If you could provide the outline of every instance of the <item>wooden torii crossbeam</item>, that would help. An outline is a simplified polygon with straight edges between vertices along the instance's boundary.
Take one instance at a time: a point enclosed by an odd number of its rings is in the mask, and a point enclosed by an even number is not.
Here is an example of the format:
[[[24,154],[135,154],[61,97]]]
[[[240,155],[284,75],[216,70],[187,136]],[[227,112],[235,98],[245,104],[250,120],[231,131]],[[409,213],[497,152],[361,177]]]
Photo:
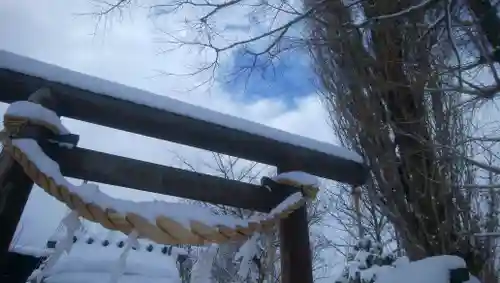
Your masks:
[[[0,50],[0,101],[7,103],[31,99],[52,110],[58,115],[212,151],[276,166],[280,172],[297,170],[356,186],[363,184],[367,176],[367,170],[359,156],[339,147],[290,134],[241,119],[221,114],[144,91],[89,76]],[[66,148],[47,144],[43,149],[53,159],[57,161],[64,176],[214,203],[267,212],[289,195],[290,191],[271,191],[259,186],[112,155],[83,148]],[[312,267],[306,209],[302,206],[280,222],[282,273],[282,282],[288,282],[312,283]],[[24,172],[22,168],[7,155],[2,154],[0,161],[0,193],[5,202],[0,213],[2,228],[0,235],[0,263],[7,251],[33,183]],[[30,95],[43,88],[51,91],[40,100]],[[46,135],[43,129],[34,129],[32,134],[37,138]]]

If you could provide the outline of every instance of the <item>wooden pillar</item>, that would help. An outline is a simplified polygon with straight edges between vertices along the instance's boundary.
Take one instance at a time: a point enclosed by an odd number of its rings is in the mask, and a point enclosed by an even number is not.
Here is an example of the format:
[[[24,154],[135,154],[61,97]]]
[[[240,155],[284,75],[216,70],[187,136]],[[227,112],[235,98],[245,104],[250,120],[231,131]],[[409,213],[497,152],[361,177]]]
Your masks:
[[[24,172],[23,168],[16,162],[15,162],[7,152],[2,151],[0,158],[0,223],[1,227],[0,238],[0,245],[1,249],[0,254],[2,260],[7,252],[12,239],[16,230],[17,225],[33,185],[32,181]]]
[[[4,270],[8,254],[9,247],[15,233],[19,221],[34,183],[24,172],[23,168],[6,152],[2,151],[0,155],[0,274],[4,275],[9,270]],[[55,102],[49,90],[47,89],[40,89],[30,96],[29,101],[41,104],[48,108],[55,109]],[[38,127],[32,127],[29,133],[32,138],[42,137],[48,134],[48,130]]]
[[[312,256],[310,244],[307,210],[306,206],[302,206],[291,214],[287,218],[280,220],[280,227],[279,231],[280,241],[281,269],[282,283],[313,283]],[[291,171],[284,166],[280,166],[278,169],[278,173],[289,171]]]

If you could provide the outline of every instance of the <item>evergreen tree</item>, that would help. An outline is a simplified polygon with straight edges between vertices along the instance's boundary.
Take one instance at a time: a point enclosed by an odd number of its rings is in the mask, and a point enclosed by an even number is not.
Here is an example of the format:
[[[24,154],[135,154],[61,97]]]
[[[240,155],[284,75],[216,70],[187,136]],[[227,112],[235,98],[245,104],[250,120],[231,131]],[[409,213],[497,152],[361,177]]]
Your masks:
[[[371,240],[367,238],[363,238],[355,245],[353,251],[347,255],[347,264],[339,278],[334,283],[374,283],[375,281],[376,269],[383,267],[391,267],[396,261],[396,257],[392,254],[384,254],[382,246],[380,243],[375,243]]]

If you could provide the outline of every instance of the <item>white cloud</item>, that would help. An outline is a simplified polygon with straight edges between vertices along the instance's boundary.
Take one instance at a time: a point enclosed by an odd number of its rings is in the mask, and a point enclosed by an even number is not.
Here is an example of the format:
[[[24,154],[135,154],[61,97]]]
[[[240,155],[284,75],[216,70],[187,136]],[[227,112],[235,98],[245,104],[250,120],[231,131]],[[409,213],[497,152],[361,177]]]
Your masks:
[[[95,18],[75,14],[92,10],[89,0],[72,1],[58,0],[32,1],[28,0],[4,0],[0,8],[0,48],[78,71],[147,90],[262,123],[294,133],[329,142],[335,141],[326,121],[327,115],[314,94],[300,99],[297,108],[288,109],[283,101],[276,99],[262,99],[249,103],[238,99],[239,95],[232,95],[223,91],[215,84],[209,93],[199,90],[188,93],[173,90],[188,88],[200,78],[152,77],[157,70],[167,69],[182,72],[188,64],[194,64],[200,60],[195,53],[190,53],[185,50],[177,50],[161,55],[156,54],[162,45],[154,42],[158,35],[143,9],[135,12],[94,35]],[[66,119],[65,123],[73,131],[81,136],[80,146],[138,159],[164,164],[176,165],[173,151],[189,160],[200,160],[200,151],[178,145],[85,123]],[[23,218],[30,225],[41,217],[54,220],[53,227],[64,208],[37,188],[31,197]],[[116,196],[137,199],[151,198],[136,191],[108,186],[104,186],[105,190]],[[0,110],[5,111],[6,106],[2,105]],[[47,213],[47,207],[52,208]]]

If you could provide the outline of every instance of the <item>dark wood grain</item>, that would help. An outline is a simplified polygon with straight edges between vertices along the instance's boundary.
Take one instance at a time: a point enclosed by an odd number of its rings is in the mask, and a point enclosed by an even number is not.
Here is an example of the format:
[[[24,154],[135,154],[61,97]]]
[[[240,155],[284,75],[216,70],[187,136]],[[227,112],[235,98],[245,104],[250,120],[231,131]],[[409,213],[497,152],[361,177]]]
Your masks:
[[[286,218],[280,220],[279,228],[280,242],[281,268],[282,283],[313,283],[312,256],[309,231],[307,211],[307,207],[304,205],[293,212]],[[278,172],[285,172],[290,171],[288,165],[278,166]]]
[[[57,155],[59,164],[62,172],[65,176],[151,192],[207,202],[214,204],[219,204],[265,212],[269,211],[285,198],[297,190],[287,189],[272,192],[265,188],[260,186],[238,181],[157,164],[146,162],[81,148],[69,148],[54,146],[44,146],[49,156]]]
[[[318,150],[290,144],[240,130],[158,109],[107,96],[94,93],[73,87],[0,68],[0,101],[8,103],[26,99],[30,93],[43,86],[49,87],[58,100],[57,111],[63,116],[126,131],[229,155],[259,162],[270,165],[287,164],[297,164],[290,170],[301,170],[322,177],[354,185],[363,184],[367,176],[367,171],[364,165],[354,161],[340,157],[327,154]]]

